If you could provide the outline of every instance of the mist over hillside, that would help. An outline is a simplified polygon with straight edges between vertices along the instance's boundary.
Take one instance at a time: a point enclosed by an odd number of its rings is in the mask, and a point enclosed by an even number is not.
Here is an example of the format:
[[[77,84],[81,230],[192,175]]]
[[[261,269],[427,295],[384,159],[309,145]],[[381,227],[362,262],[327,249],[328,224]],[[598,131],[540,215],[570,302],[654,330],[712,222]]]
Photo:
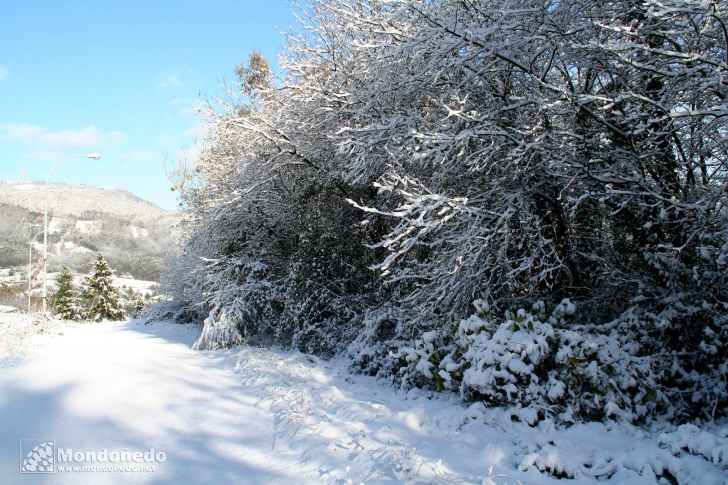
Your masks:
[[[180,215],[165,210],[126,191],[79,185],[51,184],[48,191],[49,207],[49,269],[53,271],[65,264],[78,273],[86,273],[96,252],[102,252],[119,275],[126,274],[141,279],[158,281],[164,256],[176,242],[176,225]],[[30,239],[43,229],[44,183],[14,183],[0,182],[0,267],[26,266]],[[33,245],[37,253],[33,258],[40,262],[42,247],[42,234]]]

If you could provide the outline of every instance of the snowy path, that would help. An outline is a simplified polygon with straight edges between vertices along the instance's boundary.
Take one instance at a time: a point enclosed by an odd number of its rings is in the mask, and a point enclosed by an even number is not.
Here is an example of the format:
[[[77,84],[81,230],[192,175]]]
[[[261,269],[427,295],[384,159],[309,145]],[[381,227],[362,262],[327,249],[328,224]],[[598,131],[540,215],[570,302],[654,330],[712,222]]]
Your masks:
[[[243,347],[224,351],[196,352],[188,348],[197,333],[194,327],[160,323],[151,325],[103,323],[72,326],[16,366],[0,370],[0,483],[406,483],[566,483],[539,469],[575,477],[566,484],[596,483],[596,478],[611,478],[612,483],[657,483],[656,472],[667,469],[683,483],[725,483],[728,478],[728,427],[705,433],[687,428],[668,436],[668,443],[660,446],[657,438],[633,427],[593,423],[559,431],[546,422],[535,429],[510,418],[514,412],[460,404],[456,398],[419,391],[403,393],[377,383],[372,377],[349,375],[343,362],[326,362],[294,352]],[[55,440],[56,447],[77,451],[114,450],[145,451],[150,448],[166,453],[166,461],[155,464],[155,472],[58,472],[46,475],[20,475],[18,439]],[[682,447],[696,448],[691,454]]]
[[[77,483],[86,480],[90,483],[129,483],[165,481],[179,483],[223,483],[248,482],[293,483],[314,475],[313,471],[283,449],[270,454],[274,439],[273,416],[255,406],[256,399],[246,393],[235,374],[219,365],[214,357],[193,352],[188,346],[193,335],[187,329],[155,326],[148,328],[105,324],[78,327],[14,369],[0,375],[0,483]],[[56,440],[56,446],[84,450],[146,450],[151,447],[168,455],[154,473],[57,473],[53,475],[18,475],[18,440],[22,438]],[[156,335],[143,332],[155,329]]]

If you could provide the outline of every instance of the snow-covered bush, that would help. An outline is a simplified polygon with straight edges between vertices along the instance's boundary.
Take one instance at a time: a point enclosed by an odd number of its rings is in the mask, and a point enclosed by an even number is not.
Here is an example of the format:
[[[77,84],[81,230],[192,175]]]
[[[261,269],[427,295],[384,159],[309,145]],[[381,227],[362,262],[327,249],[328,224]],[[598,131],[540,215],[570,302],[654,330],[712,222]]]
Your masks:
[[[534,422],[545,417],[559,416],[563,421],[612,419],[640,421],[666,406],[649,358],[639,356],[636,346],[622,345],[616,331],[576,325],[571,322],[576,309],[569,300],[564,300],[547,314],[543,302],[536,302],[529,311],[506,312],[503,318],[496,317],[481,299],[475,303],[478,312],[447,329],[425,332],[412,347],[399,349],[393,358],[407,363],[399,372],[399,377],[439,389],[459,390],[466,399],[482,401],[491,405],[510,405],[529,407],[535,412],[528,418]]]
[[[629,310],[612,324],[623,346],[639,349],[639,353],[649,358],[662,391],[671,404],[667,409],[671,418],[681,421],[696,419],[709,421],[725,416],[728,405],[728,310],[723,304],[711,304],[704,300],[695,301],[688,294],[670,296],[655,312],[650,307],[644,308],[636,307]]]
[[[726,470],[728,470],[728,427],[725,426],[716,433],[701,429],[693,424],[685,424],[677,427],[674,431],[662,433],[658,438],[661,446],[667,448],[676,455],[686,453],[700,456]]]
[[[728,220],[726,182],[728,159],[725,25],[728,12],[722,3],[687,0],[605,2],[513,0],[494,2],[385,2],[314,0],[307,6],[301,31],[290,33],[279,79],[258,53],[237,69],[238,82],[207,115],[209,129],[196,164],[179,169],[179,189],[188,212],[184,244],[174,270],[175,296],[189,318],[205,324],[199,347],[225,346],[258,337],[328,356],[349,347],[356,366],[371,374],[391,375],[411,366],[412,384],[422,380],[438,387],[464,386],[464,394],[497,403],[537,401],[543,413],[570,408],[576,419],[615,416],[638,420],[654,411],[662,395],[677,420],[720,417],[726,414],[726,303],[728,299]],[[578,304],[574,316],[542,315],[531,310],[494,320],[480,316],[485,330],[453,328],[477,297],[489,300],[498,314],[542,300],[550,309],[567,297]],[[247,261],[265,265],[265,277],[249,279]]]
[[[122,285],[120,289],[120,303],[126,315],[132,318],[136,318],[142,313],[144,309],[152,305],[161,301],[162,297],[159,295],[157,287],[153,287],[146,291],[138,291],[133,288]]]
[[[206,315],[200,335],[193,347],[200,349],[211,349],[238,344],[247,340],[251,335],[259,332],[261,327],[280,318],[283,310],[283,303],[277,296],[275,288],[267,278],[267,268],[262,262],[228,258],[219,260],[210,260],[192,277],[202,279],[200,286],[206,289],[204,300],[200,302],[200,312]]]

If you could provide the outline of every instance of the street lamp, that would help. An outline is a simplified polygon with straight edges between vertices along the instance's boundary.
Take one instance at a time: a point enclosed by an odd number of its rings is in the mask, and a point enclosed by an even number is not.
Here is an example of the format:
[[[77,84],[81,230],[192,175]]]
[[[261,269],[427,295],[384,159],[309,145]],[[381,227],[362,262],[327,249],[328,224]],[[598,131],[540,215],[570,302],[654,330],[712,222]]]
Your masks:
[[[51,167],[47,175],[45,186],[45,205],[44,216],[43,239],[43,244],[44,248],[43,253],[43,285],[42,310],[45,314],[47,310],[47,237],[48,215],[48,187],[50,178],[53,171],[61,164],[69,160],[77,158],[87,158],[95,160],[99,160],[102,156],[98,153],[91,153],[84,155],[79,155],[67,157],[61,160]]]
[[[32,312],[31,311],[31,302],[32,280],[32,246],[36,239],[43,231],[39,231],[30,239],[29,245],[29,249],[28,272],[28,313]]]

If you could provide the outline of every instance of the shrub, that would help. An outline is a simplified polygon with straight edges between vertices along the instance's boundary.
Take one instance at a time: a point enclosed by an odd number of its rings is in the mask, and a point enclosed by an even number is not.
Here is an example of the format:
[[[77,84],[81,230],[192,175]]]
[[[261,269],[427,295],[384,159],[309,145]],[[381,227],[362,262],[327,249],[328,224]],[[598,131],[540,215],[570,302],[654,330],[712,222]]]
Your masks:
[[[566,298],[548,314],[542,301],[538,302],[528,311],[521,309],[498,318],[481,299],[475,302],[477,313],[444,330],[433,330],[422,334],[411,347],[402,347],[393,357],[404,363],[397,376],[414,384],[440,390],[458,390],[465,398],[499,406],[510,405],[530,407],[538,412],[532,416],[534,421],[545,416],[558,417],[563,421],[617,419],[633,422],[643,420],[665,406],[665,398],[659,390],[657,377],[651,367],[649,358],[638,356],[638,345],[622,344],[617,328],[574,325],[571,321],[576,307]]]

